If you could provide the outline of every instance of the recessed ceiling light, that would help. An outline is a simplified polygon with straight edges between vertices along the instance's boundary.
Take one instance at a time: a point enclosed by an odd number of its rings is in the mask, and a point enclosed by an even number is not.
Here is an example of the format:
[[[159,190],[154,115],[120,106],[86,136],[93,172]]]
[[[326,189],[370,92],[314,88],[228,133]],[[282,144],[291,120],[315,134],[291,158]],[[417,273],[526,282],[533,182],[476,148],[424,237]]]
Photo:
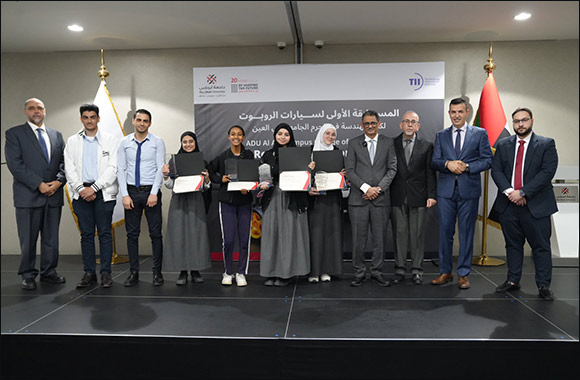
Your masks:
[[[523,21],[528,19],[532,16],[531,15],[530,13],[522,12],[515,16],[514,17],[515,20],[519,21]]]
[[[67,27],[70,31],[77,32],[81,32],[85,29],[83,27],[76,24],[72,24],[74,25],[70,25]]]

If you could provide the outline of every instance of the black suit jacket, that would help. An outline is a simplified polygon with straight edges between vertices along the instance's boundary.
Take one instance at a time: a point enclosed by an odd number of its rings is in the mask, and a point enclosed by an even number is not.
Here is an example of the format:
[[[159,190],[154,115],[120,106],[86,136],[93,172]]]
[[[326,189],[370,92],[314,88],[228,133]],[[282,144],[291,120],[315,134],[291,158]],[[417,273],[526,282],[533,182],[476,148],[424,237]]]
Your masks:
[[[64,152],[65,142],[60,132],[54,129],[46,127],[51,146],[50,164],[48,163],[37,137],[28,123],[9,128],[6,132],[5,156],[8,168],[13,176],[13,198],[15,207],[42,207],[48,202],[49,206],[56,207],[63,205],[63,186],[53,195],[48,197],[40,193],[38,189],[41,182],[49,182],[57,180],[65,184],[66,180],[64,169]]]
[[[558,158],[554,139],[537,135],[533,132],[530,141],[524,160],[523,185],[522,189],[525,194],[527,205],[531,213],[535,218],[546,217],[558,211],[552,184],[551,182],[555,174],[558,164]],[[498,188],[498,192],[494,206],[499,213],[503,213],[510,201],[502,192],[512,187],[511,183],[513,170],[515,163],[516,135],[500,139],[496,145],[496,151],[492,161],[491,175]]]
[[[431,163],[433,152],[433,144],[423,140],[416,136],[409,164],[406,163],[403,144],[403,133],[394,139],[394,145],[397,158],[397,172],[390,187],[391,201],[391,206],[400,206],[404,205],[405,195],[407,198],[407,205],[411,207],[426,207],[426,201],[428,198],[437,199],[437,188],[435,171],[431,167]]]

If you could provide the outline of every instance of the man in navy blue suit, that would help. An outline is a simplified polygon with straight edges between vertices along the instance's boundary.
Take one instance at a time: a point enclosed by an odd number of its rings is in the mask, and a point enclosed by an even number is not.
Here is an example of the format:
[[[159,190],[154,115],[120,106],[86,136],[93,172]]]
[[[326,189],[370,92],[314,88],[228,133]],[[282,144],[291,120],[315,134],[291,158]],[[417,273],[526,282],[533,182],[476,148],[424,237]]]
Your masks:
[[[519,108],[512,113],[513,127],[516,135],[499,140],[492,164],[492,177],[498,188],[498,193],[494,206],[499,213],[502,230],[506,243],[506,255],[508,267],[507,280],[495,289],[499,293],[519,289],[523,262],[525,239],[530,244],[535,267],[535,281],[541,297],[548,301],[553,300],[553,293],[549,288],[551,281],[552,265],[550,239],[551,233],[551,215],[558,211],[552,183],[558,164],[558,158],[554,139],[536,135],[532,130],[534,120],[531,109]]]
[[[473,242],[475,226],[481,192],[481,178],[480,173],[491,168],[492,154],[487,133],[484,129],[470,125],[466,122],[469,112],[466,101],[460,98],[451,99],[448,113],[453,125],[438,132],[436,136],[432,161],[432,168],[439,172],[437,188],[440,235],[439,250],[439,276],[432,281],[432,285],[441,285],[453,280],[452,269],[452,255],[456,221],[458,222],[459,240],[460,245],[457,265],[458,285],[460,289],[468,289],[470,285],[468,275],[470,274],[473,254]]]
[[[61,133],[54,129],[45,126],[44,121],[46,114],[44,103],[36,97],[26,100],[24,111],[28,119],[26,123],[11,128],[6,131],[5,155],[8,168],[13,176],[13,197],[16,210],[16,219],[21,250],[21,261],[18,274],[22,276],[21,288],[28,290],[36,289],[36,278],[40,271],[35,268],[37,239],[41,234],[41,244],[40,281],[56,284],[65,283],[65,278],[57,274],[56,270],[59,254],[59,227],[63,202],[63,186],[66,181],[64,169],[64,151],[65,143]]]

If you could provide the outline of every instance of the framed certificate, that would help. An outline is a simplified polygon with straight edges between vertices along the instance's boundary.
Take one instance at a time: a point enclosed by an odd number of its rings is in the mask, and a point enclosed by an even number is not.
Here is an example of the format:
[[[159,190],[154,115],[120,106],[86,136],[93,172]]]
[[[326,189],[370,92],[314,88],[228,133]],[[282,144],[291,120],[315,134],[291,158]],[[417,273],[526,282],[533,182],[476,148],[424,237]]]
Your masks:
[[[249,190],[253,190],[258,187],[259,175],[258,166],[259,168],[259,160],[251,159],[229,159],[231,160],[226,160],[226,169],[228,166],[228,161],[229,161],[230,170],[234,170],[236,173],[236,180],[232,176],[232,181],[228,183],[227,190],[230,191],[239,191],[243,189]],[[229,171],[227,174],[232,175]]]
[[[331,151],[313,151],[313,160],[315,163],[315,170],[314,180],[316,189],[320,191],[343,189],[346,183],[344,175],[340,173],[344,167],[344,159],[341,150],[333,150]]]
[[[279,186],[282,191],[309,191],[311,186],[310,187],[311,179],[311,175],[309,171],[285,171],[280,174]]]
[[[202,152],[193,152],[191,153],[182,153],[174,155],[174,163],[177,176],[174,181],[173,192],[180,193],[199,191],[203,188],[204,180],[204,176],[199,173],[206,170]]]
[[[204,181],[204,175],[191,175],[189,176],[180,176],[175,179],[173,187],[173,192],[178,193],[183,193],[199,191],[202,189]]]

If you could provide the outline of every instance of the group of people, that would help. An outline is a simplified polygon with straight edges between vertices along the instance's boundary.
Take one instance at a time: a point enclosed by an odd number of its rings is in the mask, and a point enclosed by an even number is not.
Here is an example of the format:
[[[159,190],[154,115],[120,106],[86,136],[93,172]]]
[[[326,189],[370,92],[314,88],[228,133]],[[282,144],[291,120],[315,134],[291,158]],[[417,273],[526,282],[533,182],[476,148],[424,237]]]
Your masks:
[[[247,189],[228,191],[228,160],[254,159],[252,153],[244,148],[245,131],[240,125],[232,126],[226,134],[231,146],[205,165],[200,192],[172,192],[168,215],[165,248],[162,233],[162,184],[172,190],[177,176],[172,159],[167,164],[164,140],[149,131],[152,122],[149,110],[139,109],[133,115],[134,132],[119,140],[99,129],[99,108],[92,103],[80,106],[80,119],[84,128],[64,142],[61,133],[44,125],[46,110],[41,99],[31,98],[25,102],[26,123],[7,130],[5,155],[8,167],[14,178],[13,191],[21,255],[19,271],[24,289],[35,289],[38,274],[41,281],[58,284],[66,282],[65,278],[57,273],[59,225],[63,203],[63,185],[68,182],[80,232],[84,274],[77,287],[89,287],[97,284],[95,228],[99,238],[101,287],[111,287],[112,232],[111,227],[113,209],[120,191],[125,215],[130,272],[123,285],[130,287],[139,283],[139,241],[141,218],[145,214],[152,246],[153,286],[164,284],[162,270],[179,272],[176,285],[204,282],[201,272],[211,266],[207,219],[212,185],[220,184],[218,204],[223,246],[224,269],[221,284],[247,286],[252,207],[258,202],[263,209],[260,272],[266,286],[286,286],[294,276],[307,276],[310,283],[325,282],[342,273],[343,243],[342,207],[345,194],[342,190],[319,191],[314,183],[309,191],[281,191],[280,186],[280,149],[296,146],[292,128],[284,122],[275,127],[273,148],[264,152],[260,162],[269,166],[271,179],[259,183],[258,194]],[[393,139],[378,133],[381,123],[377,112],[369,110],[363,114],[360,125],[364,133],[349,140],[343,173],[349,181],[348,210],[352,232],[352,258],[354,277],[349,285],[357,287],[369,279],[380,286],[402,283],[408,271],[413,284],[423,284],[424,233],[427,210],[437,205],[439,221],[439,274],[430,284],[442,285],[454,280],[452,256],[456,223],[459,231],[459,250],[456,269],[458,288],[469,289],[475,226],[481,189],[480,173],[490,168],[499,192],[495,205],[500,214],[508,266],[507,280],[496,288],[497,293],[520,289],[525,240],[530,244],[536,269],[536,284],[543,299],[552,300],[551,281],[550,215],[558,211],[551,183],[558,161],[554,140],[534,134],[532,110],[518,107],[511,116],[515,135],[499,141],[493,156],[486,130],[468,124],[469,109],[465,100],[457,98],[450,102],[448,112],[452,125],[438,132],[433,144],[417,135],[421,125],[417,112],[410,110],[404,113],[400,122],[401,134]],[[323,124],[314,141],[312,152],[336,150],[337,129],[331,124]],[[383,271],[389,219],[392,223],[395,258],[394,276],[387,278]],[[181,134],[179,154],[201,151],[195,133],[188,131]],[[41,235],[41,271],[35,267],[37,238]],[[371,230],[372,256],[368,269],[364,254]],[[237,263],[232,259],[237,236],[239,251]],[[308,168],[316,173],[316,163],[313,159]],[[410,269],[406,265],[410,252]]]

